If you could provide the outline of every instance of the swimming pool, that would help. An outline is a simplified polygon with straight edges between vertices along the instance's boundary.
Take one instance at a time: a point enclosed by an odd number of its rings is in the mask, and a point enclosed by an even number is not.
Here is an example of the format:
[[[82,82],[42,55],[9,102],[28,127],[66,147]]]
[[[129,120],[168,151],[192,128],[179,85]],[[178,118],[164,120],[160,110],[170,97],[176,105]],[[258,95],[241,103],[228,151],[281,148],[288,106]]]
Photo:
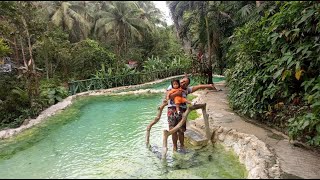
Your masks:
[[[173,154],[170,147],[168,153],[168,159],[165,163],[158,158],[156,154],[145,147],[145,134],[146,126],[152,121],[163,98],[163,94],[147,94],[141,95],[137,95],[81,97],[69,107],[62,112],[50,118],[39,126],[22,133],[17,137],[1,141],[0,178],[7,178],[130,178],[242,178],[246,177],[245,167],[241,165],[236,156],[231,152],[227,152],[221,147],[208,146],[198,150],[191,146],[187,146],[189,154]],[[166,126],[166,107],[159,122],[151,129],[150,142],[153,147],[162,147],[162,131]]]

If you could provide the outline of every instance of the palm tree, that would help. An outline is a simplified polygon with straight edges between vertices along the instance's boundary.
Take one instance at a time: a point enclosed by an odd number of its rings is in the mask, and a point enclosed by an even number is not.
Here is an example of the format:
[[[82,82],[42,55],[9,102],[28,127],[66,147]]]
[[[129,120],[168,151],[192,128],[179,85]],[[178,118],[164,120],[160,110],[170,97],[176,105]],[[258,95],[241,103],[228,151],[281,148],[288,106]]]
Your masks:
[[[235,27],[241,17],[247,16],[252,12],[255,2],[243,2],[205,1],[169,1],[168,3],[172,18],[177,31],[178,37],[183,40],[184,45],[188,41],[192,42],[190,48],[200,50],[208,57],[204,59],[204,65],[201,71],[208,75],[208,83],[212,83],[212,72],[214,65],[222,61],[222,51],[221,42],[226,36],[226,32]],[[246,21],[239,21],[242,23]]]
[[[153,2],[149,1],[138,1],[137,4],[140,11],[140,18],[141,18],[150,22],[151,24],[158,25],[166,26],[166,22],[162,20],[164,18],[164,14],[157,8],[155,6]]]
[[[51,21],[57,26],[61,26],[64,31],[69,31],[70,35],[71,35],[72,41],[78,41],[87,38],[90,32],[92,24],[84,17],[89,15],[86,13],[86,9],[80,4],[72,4],[66,1],[55,1],[57,2],[52,2],[54,3],[53,10],[49,8],[50,18],[51,16]]]
[[[143,36],[143,32],[145,28],[150,30],[150,27],[146,21],[140,17],[139,9],[138,8],[137,3],[133,2],[110,1],[103,4],[103,9],[98,12],[94,32],[99,36],[103,35],[108,36],[115,37],[116,45],[116,53],[118,58],[117,69],[120,63],[121,55],[127,53],[127,46],[129,41],[136,39],[141,41]]]
[[[200,48],[203,52],[206,48],[208,52],[208,57],[206,60],[205,65],[203,70],[208,76],[208,83],[212,83],[212,64],[211,57],[214,44],[216,49],[218,48],[216,41],[219,39],[219,34],[215,16],[216,15],[213,11],[209,9],[209,1],[190,1],[186,2],[181,2],[175,3],[171,2],[169,6],[174,18],[178,22],[176,22],[179,26],[179,37],[185,37],[189,39],[195,38],[192,43],[193,47]],[[183,23],[179,23],[179,18],[182,18]],[[213,18],[214,18],[213,22],[208,20]],[[217,52],[214,54],[217,55]]]
[[[187,52],[189,51],[191,55],[192,54],[191,43],[190,37],[188,37],[182,33],[183,17],[184,12],[189,9],[189,7],[192,3],[192,1],[166,1],[167,5],[169,8],[170,12],[174,25],[176,33],[176,37],[181,40],[182,40],[182,45],[186,53]]]

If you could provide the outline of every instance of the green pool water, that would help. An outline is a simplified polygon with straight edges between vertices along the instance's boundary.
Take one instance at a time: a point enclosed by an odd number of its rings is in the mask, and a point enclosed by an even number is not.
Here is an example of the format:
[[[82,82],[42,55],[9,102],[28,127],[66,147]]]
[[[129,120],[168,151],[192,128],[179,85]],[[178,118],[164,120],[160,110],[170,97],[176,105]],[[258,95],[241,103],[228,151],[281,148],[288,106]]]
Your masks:
[[[86,97],[80,98],[71,106],[62,112],[50,118],[39,126],[26,131],[14,138],[0,141],[0,175],[1,179],[28,178],[166,178],[245,178],[247,174],[244,166],[239,163],[238,159],[232,152],[228,152],[219,146],[208,146],[198,150],[191,146],[187,146],[188,154],[182,154],[172,153],[172,148],[169,149],[167,161],[160,160],[157,156],[158,152],[153,152],[146,148],[145,143],[146,127],[154,118],[163,96],[162,94],[148,94],[144,95],[108,96]],[[159,122],[151,130],[150,142],[153,147],[162,147],[162,131],[166,126],[166,108]],[[169,147],[172,147],[171,137],[169,137]]]

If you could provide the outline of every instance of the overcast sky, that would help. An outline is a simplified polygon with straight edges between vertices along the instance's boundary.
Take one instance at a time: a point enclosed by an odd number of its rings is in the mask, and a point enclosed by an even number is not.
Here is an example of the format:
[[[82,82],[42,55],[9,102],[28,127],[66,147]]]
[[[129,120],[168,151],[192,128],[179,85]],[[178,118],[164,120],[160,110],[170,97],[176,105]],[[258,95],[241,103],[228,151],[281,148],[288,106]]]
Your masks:
[[[162,11],[165,15],[166,20],[167,24],[168,25],[172,25],[173,23],[169,14],[169,9],[166,5],[166,1],[153,1],[156,7]]]

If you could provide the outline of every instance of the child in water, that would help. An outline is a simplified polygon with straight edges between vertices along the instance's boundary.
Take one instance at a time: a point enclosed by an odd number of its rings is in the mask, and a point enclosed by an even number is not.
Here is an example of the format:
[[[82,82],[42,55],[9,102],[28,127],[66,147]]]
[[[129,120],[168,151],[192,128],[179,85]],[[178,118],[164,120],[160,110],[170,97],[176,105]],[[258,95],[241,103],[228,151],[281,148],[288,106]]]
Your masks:
[[[180,81],[176,79],[177,80],[173,80],[171,81],[171,85],[172,89],[167,93],[166,101],[167,100],[171,99],[169,98],[170,94],[174,93],[180,90],[184,91],[186,90],[181,89],[180,85]],[[179,115],[180,113],[180,104],[184,103],[193,104],[185,98],[181,96],[175,96],[175,98],[173,99],[176,106],[176,110]]]

